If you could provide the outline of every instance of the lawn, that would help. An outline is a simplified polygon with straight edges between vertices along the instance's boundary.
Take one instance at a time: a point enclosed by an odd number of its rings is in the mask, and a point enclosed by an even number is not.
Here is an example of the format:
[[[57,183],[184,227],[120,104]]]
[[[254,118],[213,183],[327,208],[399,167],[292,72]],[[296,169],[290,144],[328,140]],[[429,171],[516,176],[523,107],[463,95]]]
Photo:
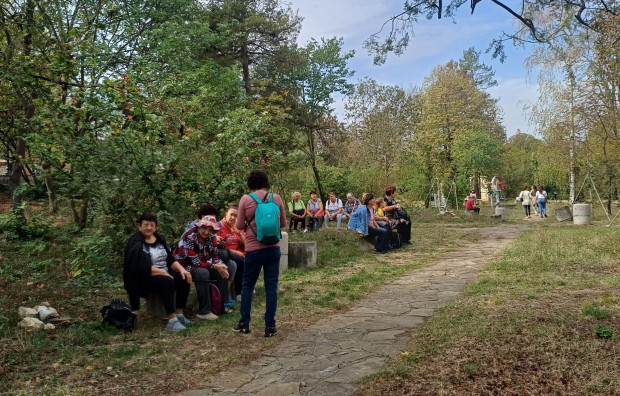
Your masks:
[[[620,394],[620,228],[566,226],[538,227],[523,234],[497,257],[479,276],[478,280],[467,287],[465,295],[457,302],[442,309],[415,332],[407,350],[391,362],[390,369],[371,378],[357,391],[357,395],[440,395],[491,394],[515,395],[553,394],[562,395],[605,394]]]
[[[200,387],[209,376],[223,369],[255,359],[280,339],[315,322],[320,318],[345,309],[380,285],[425,265],[436,256],[475,239],[476,232],[447,227],[441,221],[414,227],[414,244],[388,255],[377,255],[359,252],[356,234],[343,230],[324,230],[315,234],[291,234],[291,240],[317,240],[319,251],[318,267],[314,269],[293,269],[281,274],[279,289],[278,323],[281,333],[273,339],[262,338],[264,303],[264,290],[260,282],[256,292],[251,335],[241,335],[230,330],[239,317],[238,311],[221,317],[217,321],[197,324],[180,334],[171,334],[163,330],[164,323],[140,310],[137,331],[127,334],[101,327],[99,309],[113,298],[127,299],[121,283],[121,265],[119,260],[104,272],[73,278],[71,268],[75,250],[74,241],[64,226],[53,227],[45,238],[18,242],[4,239],[0,252],[0,286],[3,292],[0,296],[0,392],[18,395],[45,394],[167,394]],[[16,329],[18,306],[35,306],[42,301],[48,301],[63,314],[67,314],[79,321],[72,326],[49,333],[31,333]],[[192,293],[188,310],[190,318],[196,313],[197,304]]]

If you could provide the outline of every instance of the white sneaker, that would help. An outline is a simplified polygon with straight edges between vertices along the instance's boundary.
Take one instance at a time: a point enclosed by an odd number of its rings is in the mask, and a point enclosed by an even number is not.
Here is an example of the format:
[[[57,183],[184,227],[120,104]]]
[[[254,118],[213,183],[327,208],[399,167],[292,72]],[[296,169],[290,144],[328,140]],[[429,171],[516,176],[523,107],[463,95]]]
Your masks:
[[[174,332],[182,331],[186,329],[180,322],[177,318],[173,319],[170,319],[165,329],[165,330],[169,331]]]
[[[305,229],[304,228],[303,233],[307,233],[308,231],[309,230]]]
[[[298,230],[293,230],[292,232],[293,234],[298,232],[296,231]]]
[[[208,320],[215,320],[219,318],[219,317],[211,312],[212,313],[206,314],[197,314],[196,317],[197,319]]]

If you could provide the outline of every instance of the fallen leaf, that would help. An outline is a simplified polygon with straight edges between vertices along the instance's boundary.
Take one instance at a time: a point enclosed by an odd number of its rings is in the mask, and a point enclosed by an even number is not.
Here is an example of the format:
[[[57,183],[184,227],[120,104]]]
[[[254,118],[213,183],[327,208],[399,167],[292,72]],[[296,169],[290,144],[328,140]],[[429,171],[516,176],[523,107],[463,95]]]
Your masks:
[[[93,371],[94,369],[94,367],[92,366],[87,366],[86,369],[88,371]]]

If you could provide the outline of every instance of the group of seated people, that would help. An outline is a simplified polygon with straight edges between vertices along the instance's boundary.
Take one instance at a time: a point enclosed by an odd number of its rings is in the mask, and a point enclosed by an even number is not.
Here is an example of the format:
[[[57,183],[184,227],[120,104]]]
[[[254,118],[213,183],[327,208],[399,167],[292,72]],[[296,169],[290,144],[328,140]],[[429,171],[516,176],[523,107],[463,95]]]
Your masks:
[[[138,219],[138,231],[129,238],[125,249],[123,278],[132,310],[140,309],[140,298],[148,298],[154,294],[160,296],[168,319],[166,331],[183,331],[191,322],[184,313],[190,290],[191,284],[195,284],[198,303],[197,319],[208,320],[218,320],[212,305],[210,288],[214,286],[218,289],[225,307],[231,307],[235,300],[240,300],[244,269],[246,240],[244,231],[237,228],[238,207],[233,205],[228,208],[224,217],[217,221],[218,211],[211,203],[200,206],[195,220],[188,223],[174,251],[167,243],[165,238],[157,232],[158,216],[153,213],[145,213]],[[331,191],[325,208],[314,190],[310,194],[310,200],[304,205],[300,200],[301,196],[297,191],[293,195],[293,200],[288,204],[291,217],[291,230],[296,231],[298,226],[304,230],[318,231],[320,219],[327,228],[334,219],[340,228],[343,218],[348,219],[348,228],[354,230],[361,236],[377,236],[375,247],[376,253],[384,253],[396,247],[389,241],[397,233],[399,244],[410,244],[411,224],[408,216],[395,199],[396,188],[389,187],[384,198],[377,201],[372,194],[364,194],[361,202],[349,192],[345,205]]]
[[[293,192],[292,199],[288,204],[288,208],[290,216],[289,231],[294,233],[298,230],[304,232],[314,232],[319,231],[321,221],[325,228],[329,228],[330,221],[335,221],[339,230],[343,220],[348,220],[356,209],[361,205],[360,201],[351,193],[347,193],[347,198],[344,204],[333,192],[328,192],[328,199],[324,206],[317,194],[313,189],[310,193],[310,199],[306,202],[302,202],[300,192]]]
[[[212,283],[218,288],[226,311],[234,301],[233,296],[240,297],[245,253],[245,236],[243,231],[236,228],[237,206],[230,206],[222,219],[217,221],[218,210],[212,205],[207,204],[200,207],[196,220],[189,222],[174,251],[168,245],[165,238],[157,233],[157,215],[153,213],[145,213],[138,219],[138,231],[129,238],[124,255],[124,285],[129,297],[131,307],[134,311],[140,308],[140,298],[148,298],[152,293],[160,296],[168,318],[167,331],[183,331],[186,325],[193,323],[183,314],[188,299],[191,283],[195,284],[199,308],[196,318],[206,320],[214,320],[219,318],[213,313],[210,289]]]
[[[395,200],[396,192],[396,188],[391,186],[386,189],[384,199],[376,199],[373,194],[369,193],[364,194],[362,198],[361,204],[352,214],[349,221],[348,228],[357,232],[360,237],[376,237],[375,246],[375,253],[384,254],[404,244],[411,244],[411,222],[409,216],[399,203]]]

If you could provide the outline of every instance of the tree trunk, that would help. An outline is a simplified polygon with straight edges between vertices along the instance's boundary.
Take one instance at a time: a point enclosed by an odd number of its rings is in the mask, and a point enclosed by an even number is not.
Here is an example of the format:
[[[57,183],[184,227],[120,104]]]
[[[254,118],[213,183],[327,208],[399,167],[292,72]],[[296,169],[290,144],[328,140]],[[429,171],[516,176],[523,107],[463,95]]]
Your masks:
[[[243,44],[241,48],[241,54],[242,68],[244,87],[247,95],[251,95],[251,87],[250,76],[249,65],[250,61],[248,51],[247,44]]]
[[[324,204],[326,202],[326,198],[323,191],[322,187],[319,173],[318,169],[316,165],[316,154],[314,140],[314,132],[312,128],[308,128],[306,132],[307,136],[309,153],[310,161],[317,185],[317,189],[319,190],[319,197]]]
[[[53,180],[50,175],[45,177],[45,182],[48,193],[49,209],[52,214],[55,214],[58,210],[57,194],[55,186]]]
[[[571,128],[569,141],[570,179],[569,206],[570,204],[571,209],[575,201],[575,152],[576,130],[575,122],[574,99],[574,75],[571,66],[568,66],[569,80],[571,93],[570,102],[570,106]]]

